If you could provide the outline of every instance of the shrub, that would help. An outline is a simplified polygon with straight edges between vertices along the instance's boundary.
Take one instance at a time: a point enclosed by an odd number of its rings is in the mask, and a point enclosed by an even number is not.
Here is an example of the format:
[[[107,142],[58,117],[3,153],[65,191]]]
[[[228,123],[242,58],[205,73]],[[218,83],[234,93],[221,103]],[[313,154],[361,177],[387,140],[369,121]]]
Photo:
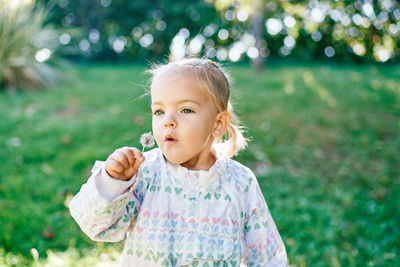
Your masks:
[[[57,81],[60,75],[53,66],[48,63],[58,45],[57,32],[49,25],[45,25],[46,11],[42,5],[35,5],[35,2],[31,0],[7,0],[5,1],[0,1],[0,88],[7,89],[11,91],[18,89],[27,90],[49,85]]]

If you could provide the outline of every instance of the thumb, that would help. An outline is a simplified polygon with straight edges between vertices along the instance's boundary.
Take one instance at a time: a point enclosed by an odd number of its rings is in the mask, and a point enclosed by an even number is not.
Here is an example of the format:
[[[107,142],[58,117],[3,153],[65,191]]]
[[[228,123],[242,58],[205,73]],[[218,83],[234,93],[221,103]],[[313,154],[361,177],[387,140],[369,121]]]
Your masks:
[[[144,161],[145,159],[143,154],[139,151],[140,152],[135,153],[135,161],[133,166],[135,170],[138,170],[140,166]]]

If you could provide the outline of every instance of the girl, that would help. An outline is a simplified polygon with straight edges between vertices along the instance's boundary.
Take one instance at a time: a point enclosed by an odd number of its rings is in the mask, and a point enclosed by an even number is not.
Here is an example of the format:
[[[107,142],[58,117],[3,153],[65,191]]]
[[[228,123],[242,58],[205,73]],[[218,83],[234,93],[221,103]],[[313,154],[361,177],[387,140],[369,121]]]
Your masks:
[[[212,60],[191,58],[153,68],[150,88],[153,132],[158,148],[142,153],[134,147],[125,147],[115,150],[104,163],[97,161],[92,170],[92,175],[70,204],[70,212],[81,228],[94,241],[115,242],[126,239],[120,266],[150,267],[155,266],[236,266],[286,266],[287,262],[285,248],[252,170],[229,158],[247,145],[240,129],[231,122],[235,118],[229,99],[230,90],[227,74]],[[229,135],[228,141],[221,142],[227,131]]]

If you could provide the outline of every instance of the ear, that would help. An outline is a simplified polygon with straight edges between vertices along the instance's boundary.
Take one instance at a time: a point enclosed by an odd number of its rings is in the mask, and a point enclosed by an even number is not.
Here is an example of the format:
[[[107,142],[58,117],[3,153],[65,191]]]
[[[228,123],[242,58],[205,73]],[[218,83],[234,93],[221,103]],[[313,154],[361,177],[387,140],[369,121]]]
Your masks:
[[[214,127],[213,132],[212,134],[214,138],[219,138],[223,136],[227,131],[231,120],[231,115],[226,111],[222,111],[224,112],[221,112],[216,115]]]

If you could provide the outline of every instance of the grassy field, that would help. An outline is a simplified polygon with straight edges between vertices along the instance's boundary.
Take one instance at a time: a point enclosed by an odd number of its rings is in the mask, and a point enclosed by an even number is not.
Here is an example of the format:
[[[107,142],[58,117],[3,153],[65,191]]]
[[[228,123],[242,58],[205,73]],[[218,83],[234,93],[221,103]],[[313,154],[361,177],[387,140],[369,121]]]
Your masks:
[[[235,65],[227,67],[234,81],[234,99],[236,110],[252,139],[248,149],[235,158],[252,168],[257,175],[267,202],[287,248],[290,264],[296,266],[394,266],[400,262],[400,66],[362,66],[313,64],[305,65],[273,64],[261,73],[255,73],[248,66]],[[122,244],[96,244],[85,237],[69,214],[66,204],[86,180],[95,160],[103,160],[115,149],[124,145],[139,146],[139,134],[152,130],[148,96],[137,98],[145,92],[147,77],[142,75],[145,65],[90,65],[64,70],[70,77],[66,82],[53,88],[34,92],[20,92],[12,96],[0,91],[0,266],[110,266],[118,257]]]

